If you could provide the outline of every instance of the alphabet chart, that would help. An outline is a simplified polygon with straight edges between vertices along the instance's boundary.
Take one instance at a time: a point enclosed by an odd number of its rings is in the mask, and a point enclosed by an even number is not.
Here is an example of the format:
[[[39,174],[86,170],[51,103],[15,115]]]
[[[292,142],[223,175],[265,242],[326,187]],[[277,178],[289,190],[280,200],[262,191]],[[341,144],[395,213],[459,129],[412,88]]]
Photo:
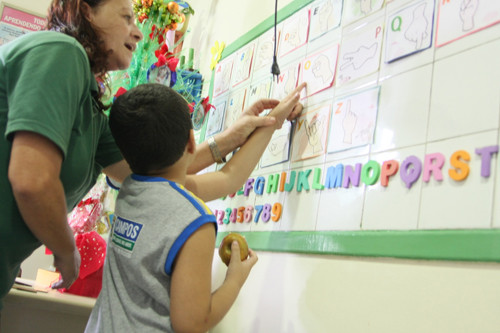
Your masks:
[[[268,20],[228,47],[215,71],[213,105],[227,105],[224,129],[236,120],[243,108],[262,98],[282,99],[301,82],[307,82],[307,88],[301,92],[302,114],[275,132],[258,165],[238,192],[207,203],[217,217],[220,236],[232,231],[244,233],[252,248],[261,250],[436,259],[500,261],[500,253],[491,250],[500,242],[500,179],[498,167],[500,125],[500,1],[494,0],[295,0],[280,11],[277,34],[280,74],[276,79],[269,73],[274,45],[274,21]],[[245,80],[233,70],[231,79],[222,74],[245,50],[255,49],[253,67]],[[205,136],[219,131],[217,113],[210,112]],[[475,251],[464,249],[459,242],[469,242]]]

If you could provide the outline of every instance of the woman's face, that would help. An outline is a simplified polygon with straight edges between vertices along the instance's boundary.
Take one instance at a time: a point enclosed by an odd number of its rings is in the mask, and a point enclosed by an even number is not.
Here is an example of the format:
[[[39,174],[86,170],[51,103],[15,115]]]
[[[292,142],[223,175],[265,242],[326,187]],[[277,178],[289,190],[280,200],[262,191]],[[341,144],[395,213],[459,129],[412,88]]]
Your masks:
[[[135,18],[131,0],[106,0],[94,8],[89,7],[88,18],[99,36],[104,41],[106,50],[112,51],[108,57],[107,70],[119,70],[128,68],[132,59],[132,55],[136,48],[136,44],[144,37],[135,23]]]

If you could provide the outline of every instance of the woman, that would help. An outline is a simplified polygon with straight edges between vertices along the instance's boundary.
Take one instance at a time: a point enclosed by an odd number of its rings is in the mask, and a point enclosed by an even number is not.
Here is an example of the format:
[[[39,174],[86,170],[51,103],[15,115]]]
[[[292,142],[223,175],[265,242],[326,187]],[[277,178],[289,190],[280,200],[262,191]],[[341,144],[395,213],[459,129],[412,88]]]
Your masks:
[[[48,30],[25,35],[0,47],[0,127],[4,133],[0,146],[0,304],[12,285],[22,263],[42,242],[54,253],[54,265],[63,277],[53,288],[68,288],[78,276],[80,259],[71,230],[67,222],[67,214],[90,189],[101,172],[121,182],[130,172],[111,136],[101,100],[102,91],[96,82],[109,71],[125,69],[129,66],[137,44],[143,37],[135,22],[134,14],[130,0],[53,0],[48,12]],[[258,117],[259,113],[278,104],[277,100],[261,100],[248,109],[233,126],[215,137],[222,156],[239,147],[256,127],[272,125],[276,120],[267,117]],[[213,163],[213,141],[210,148],[207,143],[199,145],[195,161],[189,171],[195,173]],[[298,103],[291,117],[296,117],[303,107]],[[201,198],[208,201],[215,198]]]

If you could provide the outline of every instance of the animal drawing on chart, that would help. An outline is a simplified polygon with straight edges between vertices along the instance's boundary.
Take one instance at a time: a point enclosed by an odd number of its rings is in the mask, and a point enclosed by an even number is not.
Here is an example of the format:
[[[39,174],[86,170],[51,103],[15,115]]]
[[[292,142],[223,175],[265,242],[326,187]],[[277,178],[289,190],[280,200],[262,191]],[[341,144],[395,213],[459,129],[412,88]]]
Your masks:
[[[330,61],[328,57],[326,55],[322,54],[315,59],[313,64],[312,67],[312,72],[315,77],[321,79],[323,84],[330,82],[333,78],[334,73],[333,72],[330,67]]]
[[[429,23],[425,15],[426,3],[422,3],[416,7],[413,12],[412,22],[411,22],[406,30],[404,35],[407,40],[411,42],[415,43],[415,50],[418,50],[422,48],[423,41],[429,36],[427,31]]]
[[[352,144],[353,133],[356,127],[357,119],[357,115],[353,112],[351,110],[351,100],[349,99],[346,103],[346,112],[344,118],[342,122],[343,132],[344,130],[343,142],[347,144]]]
[[[474,27],[475,25],[474,21],[474,17],[478,8],[479,4],[479,0],[462,0],[460,8],[460,18],[462,22],[462,30],[465,32],[470,31],[475,28]]]
[[[340,70],[344,70],[351,66],[356,70],[360,69],[365,63],[374,57],[377,51],[378,47],[378,43],[374,42],[371,46],[367,47],[363,45],[359,47],[356,51],[347,53],[344,54],[343,59],[346,61],[341,65]]]
[[[312,148],[314,154],[323,152],[323,145],[322,141],[324,126],[324,116],[320,116],[319,114],[315,114],[309,123],[306,118],[304,125],[309,144]]]
[[[289,140],[288,135],[284,134],[285,135],[280,135],[274,138],[274,136],[268,145],[267,149],[271,155],[276,156],[282,154],[284,150],[285,150]]]
[[[361,13],[364,15],[371,13],[372,9],[372,0],[356,0],[359,2],[360,6]]]

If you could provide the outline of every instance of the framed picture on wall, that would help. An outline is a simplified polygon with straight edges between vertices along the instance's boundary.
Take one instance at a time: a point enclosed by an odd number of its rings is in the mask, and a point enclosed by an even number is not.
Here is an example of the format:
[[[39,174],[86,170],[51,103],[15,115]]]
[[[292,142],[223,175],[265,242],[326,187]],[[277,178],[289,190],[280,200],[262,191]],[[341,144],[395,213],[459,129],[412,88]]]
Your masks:
[[[4,2],[0,2],[0,46],[22,35],[32,31],[38,31],[43,30],[46,25],[47,21],[45,17],[41,15]]]

